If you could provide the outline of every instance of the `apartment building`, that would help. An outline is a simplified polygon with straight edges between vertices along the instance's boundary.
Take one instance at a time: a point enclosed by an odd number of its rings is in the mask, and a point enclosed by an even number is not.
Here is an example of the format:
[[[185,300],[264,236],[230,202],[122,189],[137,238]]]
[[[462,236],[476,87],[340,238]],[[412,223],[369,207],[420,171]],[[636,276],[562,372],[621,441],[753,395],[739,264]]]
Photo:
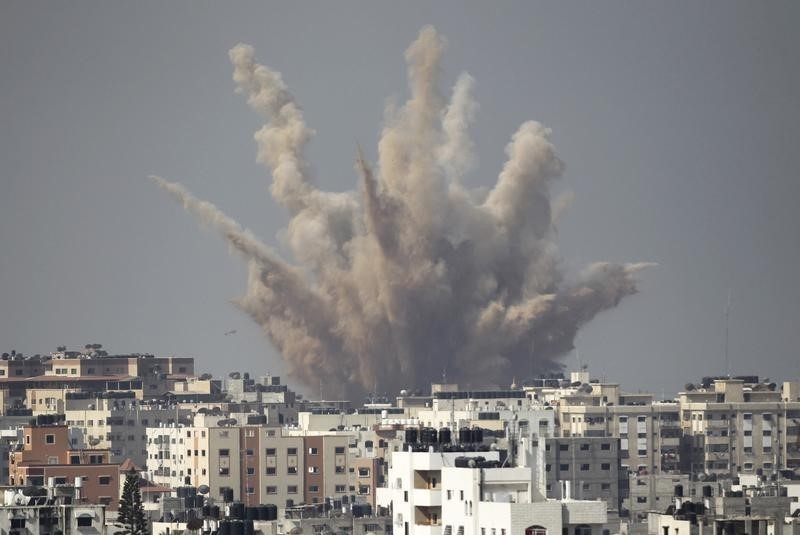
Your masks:
[[[147,441],[146,428],[172,424],[190,419],[191,412],[176,405],[169,405],[165,402],[144,402],[136,399],[134,392],[116,392],[104,393],[82,392],[66,392],[63,412],[67,424],[73,431],[71,438],[73,448],[97,448],[110,450],[112,462],[122,462],[126,459],[130,459],[138,466],[145,466],[147,458]]]
[[[329,434],[309,434],[304,436],[304,453],[306,470],[304,480],[305,495],[304,500],[307,504],[322,503],[326,497],[340,497],[348,493],[349,487],[349,465],[348,446],[350,441],[348,436]]]
[[[23,443],[9,454],[9,485],[44,486],[50,482],[56,485],[64,485],[74,483],[80,490],[82,503],[96,503],[104,505],[113,510],[117,508],[119,495],[120,463],[111,463],[109,450],[93,449],[75,449],[71,446],[68,427],[62,423],[40,425],[27,425],[22,429]]]
[[[797,398],[795,383],[786,383],[780,391],[775,384],[759,383],[757,377],[732,379],[712,379],[679,394],[680,420],[683,438],[681,453],[681,469],[687,473],[704,473],[734,476],[738,474],[771,473],[783,468],[792,469],[800,468],[800,402]]]
[[[572,494],[575,498],[585,500],[603,500],[607,505],[609,510],[615,513],[619,512],[627,481],[627,471],[621,471],[619,452],[619,440],[608,437],[556,437],[546,439],[546,492],[548,498],[564,499],[564,481],[570,481]]]
[[[49,488],[43,496],[32,497],[26,496],[21,488],[6,488],[1,496],[0,513],[0,532],[10,535],[50,535],[82,533],[104,533],[106,528],[105,523],[105,506],[81,503],[79,488],[77,493],[70,487]]]
[[[378,490],[378,504],[382,507],[392,507],[394,533],[436,535],[509,535],[513,533],[526,533],[532,535],[560,534],[565,532],[589,535],[601,533],[607,520],[606,507],[602,502],[571,500],[565,501],[547,500],[545,496],[544,479],[540,477],[544,469],[544,458],[537,453],[538,441],[527,439],[520,442],[524,460],[520,465],[501,467],[499,451],[481,452],[394,452],[386,487]]]

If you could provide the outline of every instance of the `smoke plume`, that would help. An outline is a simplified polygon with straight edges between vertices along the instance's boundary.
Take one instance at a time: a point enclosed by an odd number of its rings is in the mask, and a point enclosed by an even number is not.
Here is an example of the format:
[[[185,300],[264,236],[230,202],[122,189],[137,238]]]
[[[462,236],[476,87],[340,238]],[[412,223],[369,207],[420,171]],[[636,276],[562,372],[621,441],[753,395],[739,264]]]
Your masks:
[[[234,302],[262,328],[288,364],[290,375],[314,387],[322,380],[328,393],[352,395],[371,390],[394,392],[402,388],[423,388],[446,372],[448,380],[475,385],[505,384],[511,377],[560,370],[559,358],[570,351],[579,328],[602,311],[616,306],[622,298],[636,292],[634,274],[648,264],[594,263],[570,280],[565,276],[554,241],[554,223],[569,201],[566,197],[551,204],[549,188],[565,169],[549,138],[551,130],[534,121],[523,122],[506,147],[507,159],[493,188],[482,195],[463,186],[462,179],[474,164],[473,145],[468,132],[478,107],[471,97],[473,78],[465,73],[458,78],[448,103],[439,84],[443,41],[433,28],[427,26],[405,52],[411,97],[402,107],[387,109],[374,170],[358,149],[356,167],[360,180],[360,193],[329,193],[315,187],[305,155],[305,147],[314,134],[279,73],[257,63],[251,46],[239,44],[230,51],[237,91],[245,95],[251,108],[264,117],[266,123],[255,135],[258,160],[272,173],[271,195],[288,210],[287,242],[296,263],[288,263],[213,205],[193,197],[182,185],[151,177],[191,212],[222,235],[249,264],[247,293]]]

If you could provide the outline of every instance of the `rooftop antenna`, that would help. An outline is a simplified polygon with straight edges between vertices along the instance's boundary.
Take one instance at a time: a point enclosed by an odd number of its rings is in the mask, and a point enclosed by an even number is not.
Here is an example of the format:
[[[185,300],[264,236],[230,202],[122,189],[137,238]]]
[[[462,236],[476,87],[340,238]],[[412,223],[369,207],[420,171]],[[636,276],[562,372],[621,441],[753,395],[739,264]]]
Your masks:
[[[727,302],[724,310],[725,326],[724,349],[724,353],[726,373],[728,380],[731,376],[730,366],[729,355],[729,321],[731,302],[731,289],[728,290]]]

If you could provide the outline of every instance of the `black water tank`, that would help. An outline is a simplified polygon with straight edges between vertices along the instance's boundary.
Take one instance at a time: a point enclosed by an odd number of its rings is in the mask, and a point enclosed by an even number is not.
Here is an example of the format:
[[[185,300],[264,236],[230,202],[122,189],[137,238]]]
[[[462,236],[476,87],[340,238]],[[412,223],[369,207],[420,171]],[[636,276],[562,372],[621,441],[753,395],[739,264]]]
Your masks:
[[[177,497],[180,498],[185,498],[186,496],[186,487],[177,487],[176,492],[177,490]]]
[[[245,519],[248,520],[252,521],[253,520],[257,520],[259,515],[259,509],[256,507],[247,507],[245,511]]]
[[[203,517],[210,517],[211,513],[211,507],[208,505],[204,505],[202,508],[202,513]]]
[[[674,488],[674,495],[677,497],[683,497],[683,486],[681,485],[676,485]]]
[[[185,496],[184,499],[184,507],[187,509],[192,509],[194,506],[195,501],[193,496]]]
[[[472,429],[471,434],[471,438],[472,436],[471,442],[478,444],[482,443],[483,441],[483,429],[478,427]]]
[[[408,444],[415,444],[418,440],[418,430],[415,428],[405,428],[405,442]]]
[[[438,436],[440,444],[449,444],[451,441],[451,432],[449,428],[440,428]]]
[[[708,498],[713,497],[713,490],[712,486],[708,485],[704,485],[706,486],[703,486],[703,497],[704,497]]]
[[[268,504],[266,505],[267,511],[267,516],[266,520],[277,520],[278,516],[278,509],[277,505],[272,504]]]
[[[420,441],[425,444],[433,444],[437,443],[438,439],[438,434],[436,429],[428,427],[421,430],[421,434]]]
[[[234,497],[234,493],[232,488],[225,488],[222,493],[223,499],[224,502],[228,503],[233,501]]]
[[[220,507],[216,505],[212,505],[210,509],[210,514],[212,518],[220,518]]]
[[[231,531],[231,527],[230,522],[226,521],[223,521],[219,523],[218,531],[218,535],[230,535]]]
[[[194,497],[197,493],[197,491],[196,487],[191,486],[187,486],[186,489],[186,495]]]
[[[243,523],[244,531],[244,535],[254,535],[255,531],[254,529],[254,525],[252,520],[247,520]]]
[[[362,511],[365,517],[366,516],[372,516],[372,507],[370,503],[364,503],[366,504],[362,504]]]
[[[244,529],[243,522],[239,521],[234,521],[236,522],[231,522],[230,535],[244,535]]]
[[[360,518],[364,516],[364,514],[362,508],[362,504],[357,504],[353,503],[351,507],[352,514],[354,518]]]
[[[240,502],[235,502],[230,504],[230,512],[229,517],[236,519],[241,519],[244,517],[245,509],[244,504]]]
[[[462,427],[459,431],[459,443],[465,444],[466,443],[470,443],[472,439],[472,434],[470,429],[466,427]]]

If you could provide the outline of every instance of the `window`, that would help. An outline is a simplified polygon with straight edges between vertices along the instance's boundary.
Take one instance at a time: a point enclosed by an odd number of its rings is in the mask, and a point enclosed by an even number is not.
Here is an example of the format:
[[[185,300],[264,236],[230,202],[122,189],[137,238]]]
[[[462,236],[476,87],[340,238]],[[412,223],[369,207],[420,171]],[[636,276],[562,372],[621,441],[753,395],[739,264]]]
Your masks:
[[[601,469],[606,471],[610,470],[610,463],[602,463],[601,465]]]
[[[277,494],[277,486],[267,486],[266,489],[266,494],[271,495],[269,494],[275,495],[273,494]]]
[[[308,472],[311,474],[318,474],[319,472],[319,468],[316,466],[309,466],[308,468]]]
[[[287,455],[297,455],[297,448],[287,448]]]
[[[610,484],[608,483],[601,483],[601,490],[609,490],[610,488]]]
[[[255,468],[253,467],[247,467],[247,475],[254,475],[255,473]]]
[[[564,471],[568,471],[569,469],[569,465],[567,464],[560,464],[559,466],[559,470],[563,472]]]
[[[335,492],[338,493],[344,493],[347,491],[345,485],[335,485]]]
[[[247,487],[246,489],[246,493],[249,494],[255,494],[254,487]]]
[[[309,485],[309,492],[314,493],[318,493],[319,491],[319,486],[315,485],[311,485],[310,487]]]
[[[291,486],[287,486],[287,494],[297,494],[298,490],[298,487],[295,485],[289,485]]]
[[[297,467],[295,466],[291,466],[287,467],[287,472],[289,475],[293,475],[298,473]]]
[[[220,449],[219,452],[219,456],[221,457],[225,457],[229,456],[230,451],[228,450],[230,449]]]
[[[370,473],[370,469],[362,467],[358,469],[358,473],[359,477],[369,477]]]
[[[335,454],[344,454],[345,452],[345,448],[343,447],[335,447]]]
[[[100,476],[99,479],[99,484],[102,485],[109,485],[111,482],[111,477],[109,476]]]
[[[13,529],[25,529],[25,519],[23,518],[11,518],[11,523],[10,527]]]
[[[590,449],[590,445],[587,443],[585,443],[580,445],[580,450],[583,451],[587,451]]]
[[[602,443],[601,446],[601,450],[607,451],[610,450],[610,443]]]
[[[253,456],[254,454],[254,453],[253,449],[246,449],[246,456]]]
[[[267,448],[266,451],[266,455],[269,456],[275,456],[276,454],[276,448]]]
[[[230,472],[229,468],[221,468],[223,467],[219,468],[219,475],[222,476],[229,476]]]
[[[569,445],[567,444],[560,444],[559,447],[559,451],[568,451],[569,449]]]
[[[582,471],[589,471],[590,469],[590,464],[581,464],[580,469]]]
[[[308,454],[311,455],[317,455],[318,453],[318,449],[315,447],[312,447],[308,448]]]
[[[92,525],[92,517],[88,515],[83,514],[77,518],[77,526],[80,527],[91,527]]]
[[[276,475],[276,468],[274,467],[267,467],[266,470],[266,475]]]

